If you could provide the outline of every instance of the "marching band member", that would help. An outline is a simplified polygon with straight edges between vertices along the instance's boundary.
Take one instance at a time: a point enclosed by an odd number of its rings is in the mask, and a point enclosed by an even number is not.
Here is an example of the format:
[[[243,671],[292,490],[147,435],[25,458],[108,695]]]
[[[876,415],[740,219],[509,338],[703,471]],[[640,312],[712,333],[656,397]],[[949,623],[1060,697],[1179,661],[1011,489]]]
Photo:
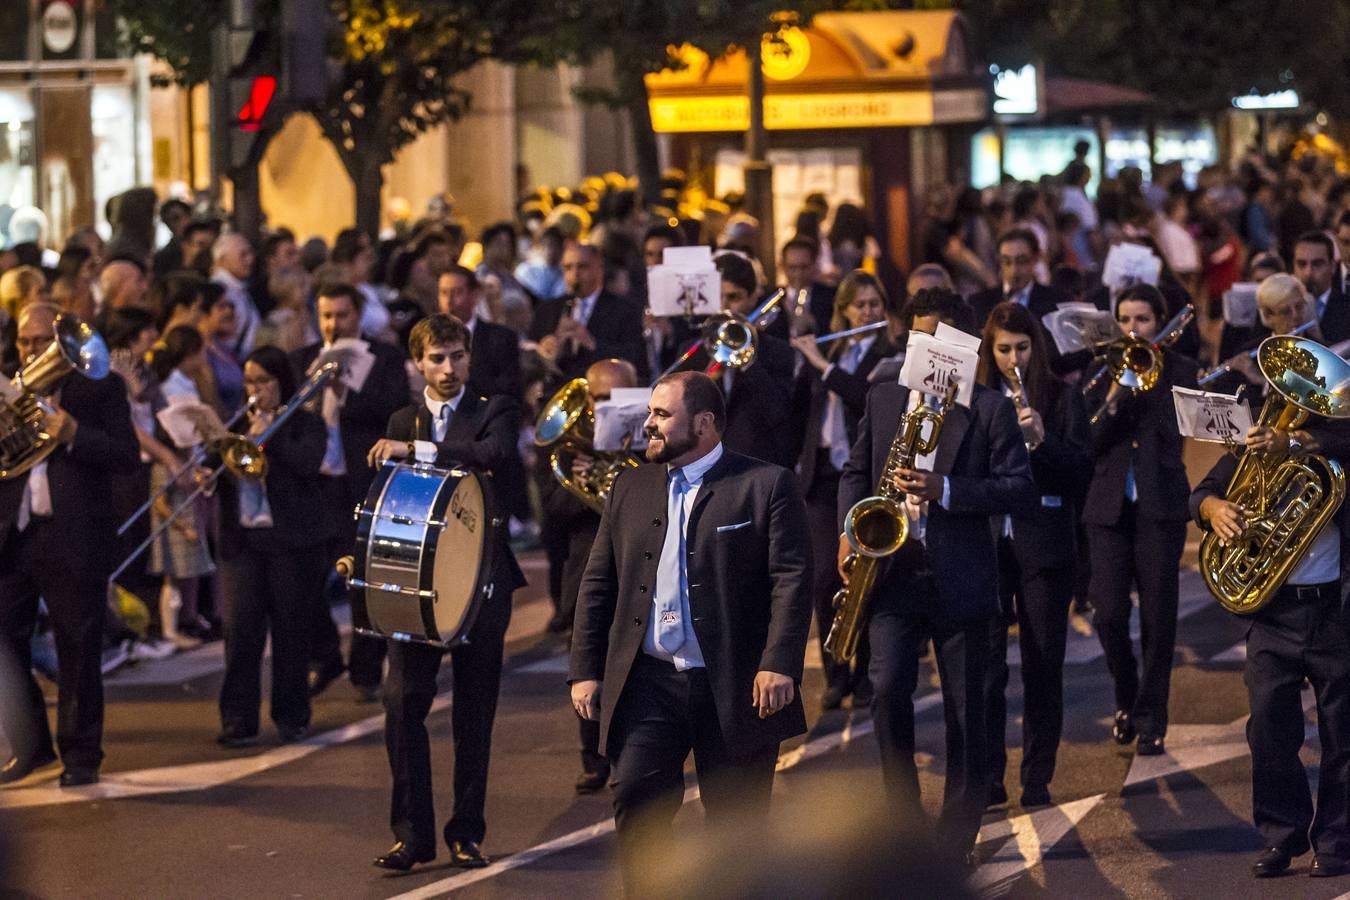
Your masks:
[[[1091,426],[1096,466],[1086,494],[1082,518],[1087,530],[1091,567],[1089,598],[1095,610],[1094,621],[1116,689],[1113,738],[1123,746],[1138,737],[1137,754],[1154,756],[1164,752],[1168,699],[1177,619],[1180,559],[1185,539],[1189,490],[1171,392],[1173,386],[1194,387],[1197,363],[1170,350],[1158,348],[1163,366],[1153,390],[1128,392],[1114,379],[1109,382],[1099,420]],[[1126,289],[1117,301],[1116,316],[1121,332],[1151,341],[1157,338],[1166,314],[1165,300],[1156,288],[1143,284]],[[1136,664],[1129,630],[1131,584],[1138,588],[1143,663]],[[1100,387],[1089,400],[1100,402]]]
[[[410,332],[409,351],[426,384],[423,399],[396,412],[390,419],[386,437],[377,441],[368,454],[369,465],[410,458],[444,467],[467,466],[487,477],[505,467],[514,458],[519,430],[519,408],[513,397],[485,397],[466,389],[471,363],[472,335],[455,317],[438,312],[418,322]],[[449,651],[453,672],[454,809],[443,831],[453,866],[471,868],[488,865],[480,847],[486,828],[484,816],[490,748],[501,674],[504,637],[510,620],[512,592],[526,583],[509,545],[505,523],[494,528],[492,591],[469,630],[466,641]],[[436,677],[444,651],[431,645],[390,639],[388,643],[389,675],[384,693],[386,746],[392,774],[391,825],[397,843],[374,861],[374,866],[401,871],[436,858],[436,845],[430,751],[425,720],[437,692]]]
[[[986,697],[990,769],[990,805],[1008,801],[1003,781],[1008,756],[1005,748],[1008,625],[1017,622],[1024,692],[1021,776],[1023,808],[1050,804],[1049,792],[1063,721],[1063,672],[1069,608],[1073,592],[1077,557],[1075,511],[1091,470],[1091,439],[1086,408],[1080,391],[1061,382],[1050,372],[1045,333],[1028,309],[1012,301],[994,305],[986,320],[980,351],[979,382],[1013,398],[1039,496],[1037,506],[1024,514],[996,517],[1001,608],[992,621]]]

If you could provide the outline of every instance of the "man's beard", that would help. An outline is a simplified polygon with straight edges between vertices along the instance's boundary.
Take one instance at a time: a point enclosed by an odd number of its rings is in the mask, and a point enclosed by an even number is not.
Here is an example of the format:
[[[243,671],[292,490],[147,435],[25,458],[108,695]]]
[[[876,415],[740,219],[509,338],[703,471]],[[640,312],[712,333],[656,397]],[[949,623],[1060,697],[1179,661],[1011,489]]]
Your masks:
[[[667,439],[661,440],[659,447],[652,442],[652,434],[648,433],[648,445],[646,451],[646,457],[649,462],[658,463],[667,463],[697,447],[698,439],[691,424],[682,434],[672,435]]]

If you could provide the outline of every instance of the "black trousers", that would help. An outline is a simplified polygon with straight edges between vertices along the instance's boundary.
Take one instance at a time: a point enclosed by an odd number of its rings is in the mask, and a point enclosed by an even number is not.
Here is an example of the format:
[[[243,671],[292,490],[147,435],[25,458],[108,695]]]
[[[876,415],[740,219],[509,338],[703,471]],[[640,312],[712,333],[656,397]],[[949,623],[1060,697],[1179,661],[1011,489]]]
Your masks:
[[[106,609],[106,569],[102,568],[100,548],[113,547],[113,535],[87,535],[84,548],[73,548],[58,539],[58,532],[50,519],[34,518],[22,533],[12,528],[0,552],[0,638],[6,643],[15,678],[10,699],[0,706],[0,724],[16,756],[25,760],[50,751],[52,740],[42,692],[32,674],[31,642],[37,622],[39,596],[45,601],[55,642],[59,666],[57,724],[57,748],[66,767],[96,768],[101,764],[104,703],[101,665]]]
[[[861,636],[853,665],[856,673],[851,673],[849,663],[836,661],[826,652],[824,644],[834,617],[834,596],[842,586],[837,569],[837,557],[839,538],[837,499],[840,474],[830,463],[827,449],[818,452],[815,477],[805,498],[813,559],[812,593],[823,669],[827,685],[840,690],[867,679],[870,646],[866,630]]]
[[[310,609],[310,661],[315,667],[336,668],[342,665],[340,635],[332,617],[331,606],[346,595],[347,589],[342,579],[333,572],[327,576],[328,589],[319,593]],[[351,478],[344,476],[324,476],[321,480],[321,501],[332,511],[337,527],[336,535],[324,550],[330,567],[339,557],[354,553],[356,538],[354,510],[366,498],[354,496]],[[349,676],[353,685],[376,689],[382,681],[386,641],[353,633],[348,660]]]
[[[1075,579],[1075,563],[1057,568],[1025,570],[1019,565],[1012,540],[1003,537],[997,547],[1000,570],[1000,612],[990,624],[990,666],[986,682],[986,713],[990,782],[1002,783],[1007,763],[1006,738],[1006,688],[1011,674],[1007,662],[1008,626],[1017,622],[1024,696],[1023,709],[1021,783],[1025,787],[1046,787],[1053,777],[1063,722],[1063,672],[1069,611]]]
[[[486,828],[484,814],[492,733],[501,676],[504,637],[510,617],[511,592],[500,588],[503,580],[469,632],[467,642],[449,651],[453,675],[452,721],[454,757],[452,814],[443,831],[446,840],[482,842]],[[389,640],[388,645],[389,675],[384,692],[386,748],[393,780],[390,821],[395,838],[420,849],[436,846],[430,747],[425,721],[436,694],[436,677],[445,651],[430,645]]]
[[[625,894],[642,897],[646,860],[673,845],[672,822],[683,801],[685,761],[692,750],[703,804],[710,825],[767,815],[778,748],[777,743],[744,749],[728,747],[723,739],[706,670],[701,668],[678,672],[673,665],[639,652],[615,711],[609,748],[615,764],[611,783]]]
[[[1347,793],[1350,789],[1350,644],[1340,603],[1339,581],[1315,589],[1285,588],[1251,618],[1245,674],[1251,714],[1246,731],[1252,755],[1253,818],[1265,845],[1301,854],[1310,844],[1320,856],[1350,861],[1350,824],[1347,820]],[[1315,692],[1321,755],[1315,813],[1304,766],[1298,755],[1304,739],[1304,716],[1300,690],[1306,677]]]
[[[1114,682],[1115,707],[1130,713],[1141,737],[1164,737],[1167,729],[1167,711],[1176,632],[1179,592],[1178,570],[1186,533],[1185,521],[1136,521],[1135,504],[1125,503],[1120,521],[1114,526],[1086,525],[1091,559],[1090,599],[1095,609],[1094,623]],[[1142,663],[1136,664],[1129,630],[1132,584],[1138,588]]]
[[[279,546],[272,528],[244,530],[244,551],[234,558],[220,560],[225,606],[223,611],[225,670],[219,701],[222,730],[231,735],[255,735],[259,729],[261,694],[261,661],[269,632],[272,645],[271,718],[279,727],[307,727],[311,712],[307,686],[308,637],[305,614],[321,601],[328,562],[323,545],[298,549]]]
[[[915,759],[914,695],[925,642],[932,637],[940,676],[946,731],[946,780],[935,845],[950,849],[958,858],[973,849],[988,791],[988,752],[986,744],[985,686],[989,655],[989,618],[962,623],[947,622],[913,611],[936,606],[936,587],[931,573],[925,566],[911,570],[899,588],[874,593],[869,628],[872,652],[869,671],[874,691],[872,715],[881,750],[882,771],[887,795],[904,824],[911,828],[924,821]]]
[[[567,556],[562,566],[561,600],[558,613],[571,627],[573,621],[581,580],[598,528],[598,517],[579,525],[570,531]],[[578,719],[580,752],[583,770],[589,773],[608,774],[610,768],[609,761],[599,753],[600,726],[598,721]]]

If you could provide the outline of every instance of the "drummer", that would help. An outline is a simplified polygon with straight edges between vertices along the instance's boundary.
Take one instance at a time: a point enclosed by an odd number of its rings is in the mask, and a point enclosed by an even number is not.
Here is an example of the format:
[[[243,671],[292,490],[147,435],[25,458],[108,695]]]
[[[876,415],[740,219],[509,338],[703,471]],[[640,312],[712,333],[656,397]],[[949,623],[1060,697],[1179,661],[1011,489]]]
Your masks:
[[[404,459],[446,467],[467,467],[488,481],[512,460],[519,431],[519,411],[513,399],[502,396],[487,398],[467,388],[473,335],[457,317],[436,313],[415,324],[409,338],[410,355],[426,384],[422,400],[392,414],[385,438],[377,442],[367,457],[371,466]],[[493,528],[491,588],[463,643],[448,651],[453,669],[454,702],[452,716],[454,750],[453,811],[443,831],[453,866],[472,868],[489,864],[480,847],[485,834],[484,812],[491,736],[501,674],[504,636],[510,619],[512,592],[526,583],[509,546],[505,526]],[[389,640],[390,671],[384,694],[387,751],[393,780],[390,822],[397,842],[373,864],[400,872],[437,857],[429,742],[425,721],[437,691],[436,677],[444,650],[431,644]],[[480,559],[476,556],[455,563],[476,570]],[[497,513],[489,507],[483,519],[491,522]]]

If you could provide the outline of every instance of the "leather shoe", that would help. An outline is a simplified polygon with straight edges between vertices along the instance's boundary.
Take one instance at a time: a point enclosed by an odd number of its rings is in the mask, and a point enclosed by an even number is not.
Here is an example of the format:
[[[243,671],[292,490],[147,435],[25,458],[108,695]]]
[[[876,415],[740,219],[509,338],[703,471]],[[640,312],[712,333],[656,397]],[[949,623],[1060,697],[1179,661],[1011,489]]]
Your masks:
[[[455,867],[466,868],[480,868],[488,866],[491,861],[482,852],[477,842],[452,840],[448,842],[450,851],[450,864]]]
[[[1309,873],[1310,877],[1335,877],[1350,873],[1350,860],[1334,857],[1319,855],[1314,857]]]
[[[1291,854],[1282,848],[1272,847],[1263,851],[1252,865],[1252,870],[1255,877],[1260,878],[1276,877],[1284,873],[1289,867],[1291,863]]]
[[[377,867],[397,871],[407,871],[417,864],[432,861],[435,857],[435,849],[418,850],[399,840],[384,855],[377,857],[372,864]]]
[[[1163,737],[1152,737],[1140,735],[1136,747],[1136,755],[1141,756],[1154,756],[1161,755],[1165,752],[1164,741]]]
[[[847,692],[847,685],[839,684],[826,685],[827,686],[821,697],[821,705],[822,711],[829,711],[839,709]]]
[[[1113,722],[1112,735],[1116,743],[1123,746],[1135,740],[1136,734],[1130,713],[1122,709],[1116,709]]]
[[[278,733],[281,743],[286,744],[295,743],[304,739],[308,733],[308,727],[304,725],[297,725],[293,726],[278,726]]]
[[[987,799],[986,808],[1007,804],[1008,798],[1006,787],[1001,783],[994,783],[990,785]]]
[[[1021,806],[1025,809],[1049,806],[1053,804],[1048,789],[1045,785],[1028,785],[1023,788],[1021,799]]]
[[[309,670],[307,677],[308,692],[311,697],[318,695],[324,690],[345,671],[345,667],[339,660],[338,662],[313,666]]]
[[[98,769],[81,767],[67,767],[62,772],[59,778],[60,787],[75,787],[96,784],[99,780]]]
[[[12,757],[0,767],[0,785],[12,783],[23,779],[36,770],[56,762],[56,756],[50,749],[26,761],[16,756]]]
[[[609,771],[584,771],[576,778],[575,789],[577,794],[592,794],[601,790],[605,785],[608,779]]]
[[[223,747],[233,749],[251,747],[259,744],[259,736],[255,733],[249,734],[230,732],[221,732],[216,738],[216,743]]]

